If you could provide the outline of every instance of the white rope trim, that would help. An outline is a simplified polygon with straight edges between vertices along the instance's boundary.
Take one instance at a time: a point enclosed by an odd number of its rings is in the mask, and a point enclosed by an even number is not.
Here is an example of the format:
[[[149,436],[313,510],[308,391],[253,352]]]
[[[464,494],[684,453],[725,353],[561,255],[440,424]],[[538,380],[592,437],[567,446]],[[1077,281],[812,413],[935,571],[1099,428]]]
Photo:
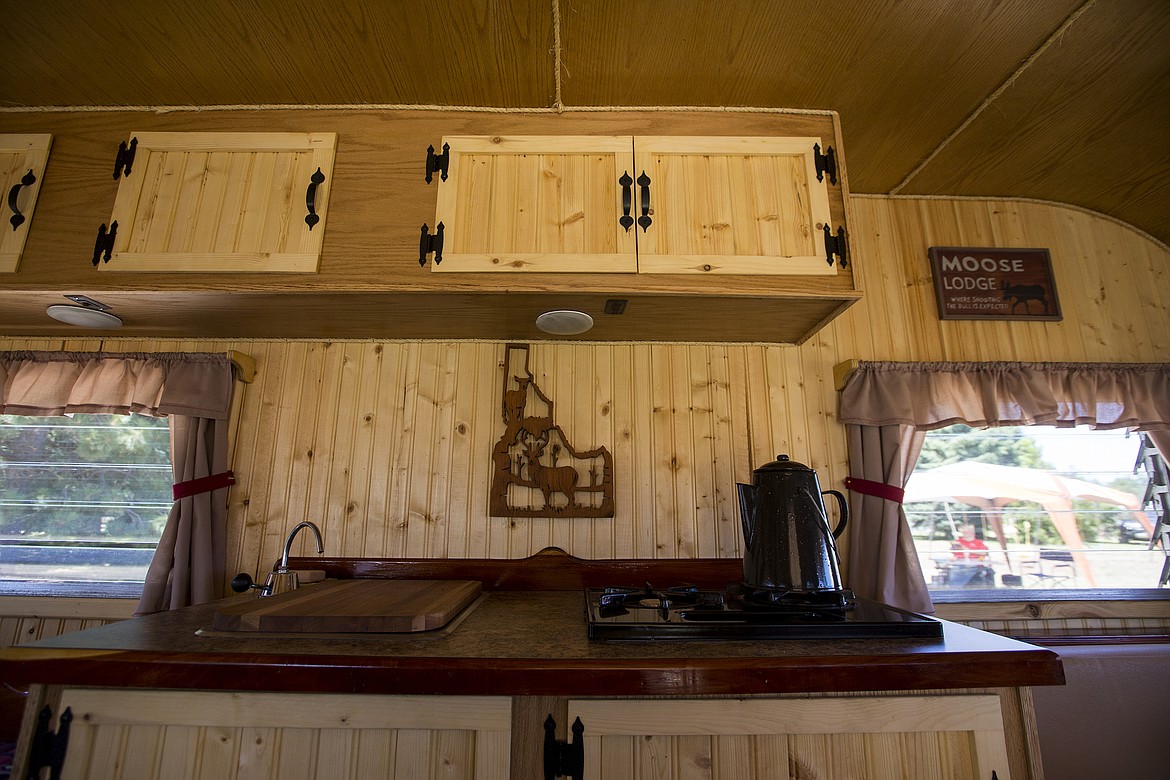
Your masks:
[[[519,107],[455,106],[408,104],[239,104],[198,106],[192,105],[157,106],[18,106],[0,107],[0,113],[79,113],[146,112],[160,114],[184,112],[241,111],[414,111],[537,114],[604,112],[621,113],[644,112],[734,113],[780,114],[835,117],[837,111],[826,109],[802,109],[750,106],[585,106]]]
[[[802,345],[789,342],[683,341],[662,341],[634,340],[622,341],[531,339],[452,339],[387,337],[383,338],[251,337],[206,338],[194,337],[160,338],[127,336],[123,337],[105,337],[99,340],[98,351],[108,351],[105,345],[121,343],[185,345],[191,348],[175,349],[152,349],[148,351],[195,352],[221,352],[228,349],[241,349],[250,344],[319,344],[328,346],[334,344],[468,344],[501,345],[519,343],[549,346],[632,346],[757,347],[801,349]],[[24,348],[3,346],[5,342],[18,341],[43,342],[59,342],[58,346],[50,347],[41,346],[29,348],[44,351],[82,351],[68,345],[79,340],[59,337],[10,335],[0,337],[0,351],[16,351]]]
[[[897,195],[923,169],[945,150],[947,146],[969,126],[993,103],[1020,78],[1022,74],[1084,14],[1095,4],[1097,0],[1086,0],[1086,2],[1070,15],[1046,41],[1039,47],[995,90],[949,135],[896,186],[890,191],[890,195]]]
[[[553,47],[554,77],[554,94],[553,105],[558,113],[564,111],[562,87],[562,60],[561,56],[562,48],[559,0],[552,0]]]

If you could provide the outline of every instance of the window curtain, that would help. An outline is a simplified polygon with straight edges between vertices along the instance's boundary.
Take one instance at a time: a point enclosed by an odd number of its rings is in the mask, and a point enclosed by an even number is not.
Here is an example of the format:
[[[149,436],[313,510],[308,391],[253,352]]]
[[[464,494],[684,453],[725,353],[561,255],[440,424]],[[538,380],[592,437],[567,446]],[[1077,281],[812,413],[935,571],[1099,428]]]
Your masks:
[[[858,595],[918,611],[934,611],[902,507],[902,491],[920,453],[925,432],[959,423],[980,427],[1043,425],[1066,427],[1085,425],[1095,429],[1129,428],[1147,432],[1164,457],[1170,456],[1170,364],[1062,363],[903,363],[862,361],[847,380],[841,392],[839,418],[846,426],[850,466],[849,488],[855,517],[846,565],[846,580]]]
[[[233,389],[231,367],[226,355],[199,353],[100,353],[12,351],[0,353],[0,413],[33,416],[58,416],[76,413],[109,414],[137,413],[169,417],[173,474],[176,486],[188,485],[173,505],[148,571],[136,614],[146,614],[210,601],[222,597],[226,560],[227,472],[227,427]]]

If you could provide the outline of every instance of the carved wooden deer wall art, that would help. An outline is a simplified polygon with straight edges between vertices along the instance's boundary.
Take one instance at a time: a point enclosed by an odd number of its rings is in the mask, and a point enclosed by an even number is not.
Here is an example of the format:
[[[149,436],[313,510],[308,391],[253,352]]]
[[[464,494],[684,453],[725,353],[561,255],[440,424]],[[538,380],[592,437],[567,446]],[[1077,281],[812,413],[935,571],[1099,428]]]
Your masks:
[[[490,507],[491,517],[613,517],[614,511],[612,454],[604,447],[582,451],[573,447],[565,433],[555,422],[552,402],[535,383],[528,367],[528,345],[508,344],[505,348],[504,373],[501,413],[505,426],[504,433],[492,448],[493,464]]]

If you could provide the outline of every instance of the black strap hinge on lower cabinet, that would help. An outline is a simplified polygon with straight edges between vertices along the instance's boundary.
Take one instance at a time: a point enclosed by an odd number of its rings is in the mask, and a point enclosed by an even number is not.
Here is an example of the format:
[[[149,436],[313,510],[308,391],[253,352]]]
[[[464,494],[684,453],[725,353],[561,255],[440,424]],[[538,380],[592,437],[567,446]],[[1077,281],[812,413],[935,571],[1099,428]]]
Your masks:
[[[555,739],[556,722],[550,714],[544,724],[545,731],[544,748],[544,780],[553,780],[560,777],[569,777],[573,780],[582,780],[584,773],[584,749],[582,735],[585,728],[578,716],[572,725],[572,742],[567,742]]]
[[[108,263],[111,258],[117,231],[118,225],[117,221],[113,221],[108,230],[105,224],[100,225],[97,235],[92,261],[93,264],[96,268],[102,260]]]
[[[432,252],[434,253],[434,263],[437,265],[442,262],[442,256],[444,224],[439,222],[433,235],[428,233],[428,226],[425,222],[421,228],[421,232],[419,250],[419,262],[420,266],[425,266],[426,262],[426,256]]]
[[[819,144],[814,144],[814,163],[818,181],[823,182],[825,172],[829,174],[830,184],[837,185],[835,153],[831,146],[826,148],[826,152],[822,154]]]
[[[124,141],[120,143],[115,162],[113,174],[113,178],[116,179],[123,175],[130,176],[138,142],[136,136],[130,140],[129,145]]]
[[[428,146],[426,162],[425,180],[428,184],[432,182],[433,173],[440,172],[442,181],[446,181],[448,177],[449,155],[449,145],[444,142],[442,154],[435,154],[433,145]]]
[[[830,227],[826,224],[823,228],[825,250],[827,263],[832,266],[834,262],[834,254],[840,258],[839,263],[841,268],[847,267],[847,248],[845,234],[843,227],[838,228],[835,235],[831,232]]]
[[[60,716],[56,733],[49,731],[49,725],[52,715],[50,707],[46,706],[38,715],[27,767],[27,777],[35,780],[41,776],[41,768],[50,767],[50,780],[60,779],[68,744],[70,726],[73,716],[70,708],[66,708]]]

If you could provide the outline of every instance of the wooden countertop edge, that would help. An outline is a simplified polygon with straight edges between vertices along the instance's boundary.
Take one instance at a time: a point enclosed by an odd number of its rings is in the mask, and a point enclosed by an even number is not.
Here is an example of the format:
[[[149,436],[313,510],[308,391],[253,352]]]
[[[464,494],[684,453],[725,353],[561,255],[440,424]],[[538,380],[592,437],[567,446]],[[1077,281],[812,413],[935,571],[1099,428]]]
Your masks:
[[[939,656],[822,656],[815,658],[588,659],[466,658],[276,655],[60,650],[10,648],[0,653],[0,680],[15,685],[31,682],[64,685],[334,693],[383,693],[429,695],[625,695],[735,695],[1036,686],[1064,684],[1063,669],[1052,650],[1013,651],[1010,664],[988,664],[986,652],[956,653]]]

